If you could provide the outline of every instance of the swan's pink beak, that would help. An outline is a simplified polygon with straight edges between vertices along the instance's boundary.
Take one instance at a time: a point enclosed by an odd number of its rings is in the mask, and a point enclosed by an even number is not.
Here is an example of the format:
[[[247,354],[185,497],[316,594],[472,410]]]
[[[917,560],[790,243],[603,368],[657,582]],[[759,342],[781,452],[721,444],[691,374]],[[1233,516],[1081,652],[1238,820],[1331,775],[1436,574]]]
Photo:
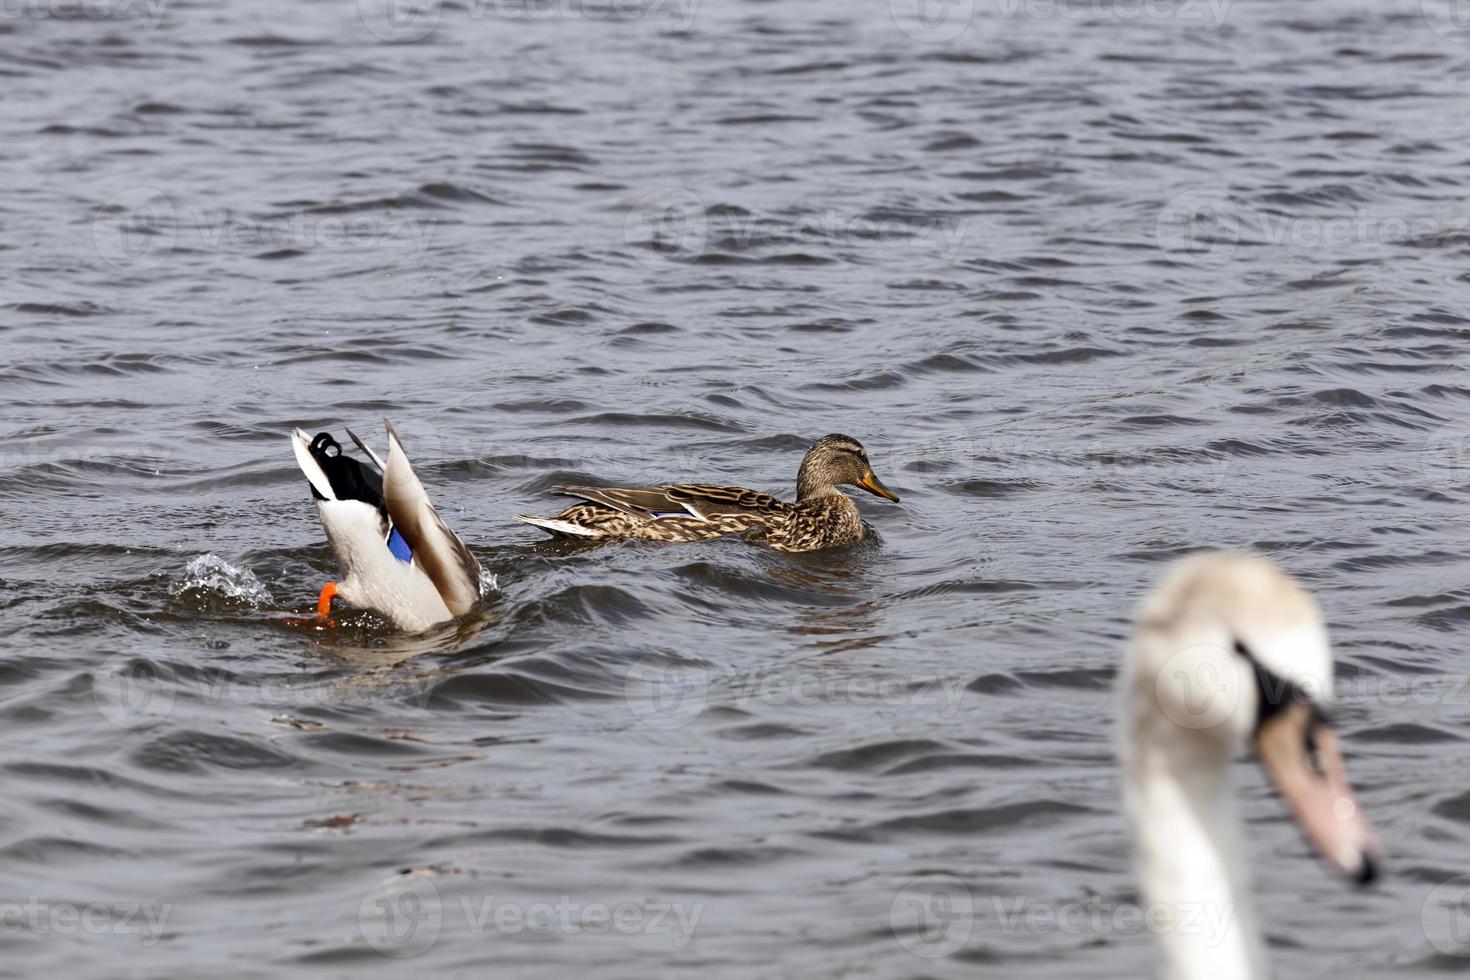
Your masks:
[[[1295,701],[1264,722],[1255,736],[1257,753],[1278,790],[1287,801],[1309,841],[1337,870],[1364,885],[1374,880],[1382,858],[1382,849],[1377,837],[1355,801],[1333,729],[1309,705]]]

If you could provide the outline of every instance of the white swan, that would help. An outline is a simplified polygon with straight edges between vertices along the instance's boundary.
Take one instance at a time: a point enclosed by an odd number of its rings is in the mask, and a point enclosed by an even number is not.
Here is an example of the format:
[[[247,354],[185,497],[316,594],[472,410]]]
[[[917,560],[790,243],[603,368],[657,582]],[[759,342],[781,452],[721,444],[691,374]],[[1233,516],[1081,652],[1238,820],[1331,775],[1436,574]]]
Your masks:
[[[1230,771],[1232,758],[1243,749],[1253,749],[1313,844],[1333,866],[1363,884],[1373,879],[1380,856],[1378,843],[1353,798],[1336,740],[1324,714],[1332,701],[1332,660],[1325,629],[1315,602],[1298,584],[1262,558],[1238,554],[1206,554],[1181,560],[1142,605],[1120,679],[1123,702],[1120,729],[1125,806],[1136,846],[1136,868],[1164,958],[1163,976],[1176,980],[1250,980],[1267,975],[1259,929],[1252,905]]]

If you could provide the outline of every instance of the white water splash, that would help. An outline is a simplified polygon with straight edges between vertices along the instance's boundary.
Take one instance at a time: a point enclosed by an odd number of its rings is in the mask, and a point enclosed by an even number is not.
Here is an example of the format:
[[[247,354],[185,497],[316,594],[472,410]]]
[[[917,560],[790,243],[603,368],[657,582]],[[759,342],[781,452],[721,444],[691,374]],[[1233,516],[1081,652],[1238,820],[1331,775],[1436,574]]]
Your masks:
[[[170,590],[172,595],[177,597],[190,593],[207,595],[245,602],[253,606],[259,606],[268,602],[270,597],[266,588],[249,569],[235,566],[211,552],[191,559],[185,568],[183,581],[173,583]]]
[[[482,570],[478,586],[479,595],[482,599],[491,593],[499,591],[498,583],[498,579],[495,573]]]

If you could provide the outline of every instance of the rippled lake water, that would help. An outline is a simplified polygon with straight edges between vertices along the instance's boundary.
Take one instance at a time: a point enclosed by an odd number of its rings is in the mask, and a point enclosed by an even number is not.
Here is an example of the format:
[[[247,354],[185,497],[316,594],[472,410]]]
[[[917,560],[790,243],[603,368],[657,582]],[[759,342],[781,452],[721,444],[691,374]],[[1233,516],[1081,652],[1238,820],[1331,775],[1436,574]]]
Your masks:
[[[1463,973],[1452,902],[1470,836],[1470,687],[1466,686],[1470,210],[1465,195],[1470,39],[1453,3],[960,0],[506,2],[28,0],[0,6],[5,191],[0,219],[0,608],[3,612],[0,949],[17,974],[669,976],[1140,976],[1155,962],[1150,937],[1117,913],[1137,903],[1111,745],[1114,675],[1133,606],[1170,558],[1207,544],[1260,548],[1316,591],[1334,630],[1348,764],[1391,855],[1381,886],[1354,893],[1319,866],[1253,764],[1238,763],[1257,891],[1280,976],[1394,978]],[[289,429],[357,430],[382,445],[381,417],[393,419],[441,511],[497,577],[498,593],[472,621],[407,638],[360,614],[327,631],[301,623],[335,566],[287,441]],[[790,494],[803,448],[831,430],[857,436],[903,503],[860,502],[882,539],[841,554],[790,556],[727,541],[675,548],[561,546],[511,517],[558,507],[547,488],[568,481],[720,480]]]

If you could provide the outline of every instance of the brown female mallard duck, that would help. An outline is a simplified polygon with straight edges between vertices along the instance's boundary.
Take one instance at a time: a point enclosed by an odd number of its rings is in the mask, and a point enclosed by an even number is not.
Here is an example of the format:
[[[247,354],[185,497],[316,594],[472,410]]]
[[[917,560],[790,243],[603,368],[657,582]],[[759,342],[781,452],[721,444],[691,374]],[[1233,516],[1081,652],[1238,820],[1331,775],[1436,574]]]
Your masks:
[[[780,551],[801,552],[854,544],[870,532],[854,502],[837,487],[849,484],[896,502],[900,498],[878,480],[859,441],[836,433],[820,438],[805,455],[797,474],[797,500],[791,504],[757,491],[738,487],[696,484],[675,484],[638,488],[559,486],[552,491],[582,500],[553,517],[518,515],[520,519],[558,536],[590,540],[634,540],[680,542],[707,540],[731,534],[744,534]]]

